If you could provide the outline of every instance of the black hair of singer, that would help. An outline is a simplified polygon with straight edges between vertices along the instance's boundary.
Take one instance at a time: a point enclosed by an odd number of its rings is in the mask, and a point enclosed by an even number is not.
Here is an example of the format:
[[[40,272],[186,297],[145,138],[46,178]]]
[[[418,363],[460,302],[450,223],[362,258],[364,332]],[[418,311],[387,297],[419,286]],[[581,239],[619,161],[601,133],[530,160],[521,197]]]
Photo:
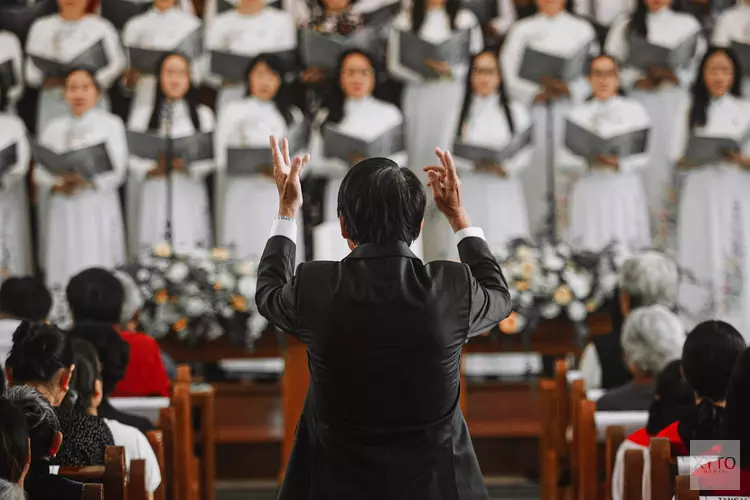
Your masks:
[[[104,268],[89,268],[79,273],[71,278],[66,288],[66,297],[75,323],[86,322],[99,322],[111,325],[119,324],[122,309],[125,298],[125,293],[121,283],[114,274]]]
[[[427,11],[427,0],[413,0],[411,14],[411,29],[414,34],[418,34],[420,31],[425,19]],[[452,32],[456,30],[456,18],[458,13],[461,8],[460,0],[446,0],[445,5],[445,10],[448,16],[450,24],[450,28]]]
[[[162,88],[162,68],[167,59],[173,56],[182,57],[190,69],[190,60],[183,53],[172,51],[164,54],[158,61],[156,65],[156,69],[157,81],[153,107],[148,126],[148,131],[156,131],[160,129],[162,118],[163,120],[163,107],[167,99]],[[198,113],[199,100],[197,91],[193,85],[192,78],[188,70],[188,76],[191,80],[186,94],[182,99],[187,105],[192,124],[196,132],[201,130],[201,125]]]
[[[734,50],[728,47],[710,47],[707,50],[701,62],[693,85],[691,90],[692,94],[692,102],[689,115],[689,126],[691,130],[696,127],[706,126],[708,107],[711,101],[712,97],[705,83],[704,70],[710,58],[717,53],[725,53],[730,60],[734,71],[734,80],[729,90],[729,94],[737,97],[741,96],[741,88],[743,75],[739,60]]]
[[[95,349],[100,365],[104,396],[107,397],[113,393],[118,382],[123,379],[130,359],[130,346],[117,332],[111,324],[101,323],[77,323],[68,335],[73,339],[79,339],[89,342]],[[74,344],[73,355],[75,361],[76,357]]]
[[[29,433],[25,415],[4,397],[0,397],[0,478],[16,484],[20,480],[29,457]]]
[[[289,87],[285,80],[285,69],[282,61],[277,55],[266,53],[262,53],[254,57],[248,66],[245,73],[246,93],[246,97],[252,97],[252,91],[250,81],[250,75],[256,66],[262,63],[269,67],[280,79],[280,85],[275,96],[273,98],[274,103],[279,113],[280,113],[287,125],[291,124],[293,120],[292,110],[293,104]]]
[[[344,105],[347,98],[341,86],[341,75],[344,63],[350,55],[360,55],[368,60],[375,76],[375,85],[372,92],[372,96],[377,96],[379,92],[378,71],[375,61],[371,55],[360,49],[353,48],[345,51],[340,56],[336,71],[332,76],[330,87],[323,100],[322,107],[328,113],[324,123],[330,123],[339,124],[344,117]]]
[[[12,371],[13,384],[22,384],[34,382],[41,383],[49,383],[61,369],[66,369],[75,363],[69,336],[64,332],[55,326],[42,324],[36,325],[23,321],[13,334],[13,344],[5,366]]]
[[[358,244],[368,244],[385,245],[403,242],[409,245],[419,236],[426,205],[426,194],[418,177],[410,170],[386,158],[372,158],[361,161],[351,168],[341,183],[338,195],[337,213],[343,220],[344,227],[349,235],[349,239]]]
[[[71,378],[70,389],[62,403],[61,407],[66,410],[75,411],[79,413],[86,414],[91,407],[94,396],[96,381],[103,381],[101,370],[101,366],[96,349],[89,341],[76,337],[71,340],[74,353],[75,369]]]
[[[646,432],[651,436],[655,435],[670,424],[681,419],[695,404],[694,392],[682,375],[681,360],[673,360],[665,366],[656,378],[655,396],[649,408]]]
[[[740,464],[746,464],[744,468],[750,466],[750,429],[748,425],[750,421],[750,399],[748,395],[750,391],[750,347],[744,351],[735,364],[727,392],[725,418],[726,432],[725,439],[732,440],[739,440],[742,444],[740,452]]]
[[[8,389],[3,396],[24,415],[28,431],[28,435],[31,441],[31,468],[40,461],[48,460],[55,432],[60,432],[60,424],[54,409],[48,400],[32,387],[20,385]]]
[[[27,320],[33,322],[45,322],[52,306],[52,296],[42,281],[33,277],[12,277],[5,280],[0,288],[0,312],[17,319]]]
[[[722,321],[711,320],[699,324],[687,335],[682,354],[682,367],[685,378],[701,401],[690,414],[679,421],[678,432],[684,443],[688,443],[693,440],[709,440],[720,439],[724,432],[725,408],[716,404],[725,400],[734,365],[747,347],[741,334],[732,326]]]

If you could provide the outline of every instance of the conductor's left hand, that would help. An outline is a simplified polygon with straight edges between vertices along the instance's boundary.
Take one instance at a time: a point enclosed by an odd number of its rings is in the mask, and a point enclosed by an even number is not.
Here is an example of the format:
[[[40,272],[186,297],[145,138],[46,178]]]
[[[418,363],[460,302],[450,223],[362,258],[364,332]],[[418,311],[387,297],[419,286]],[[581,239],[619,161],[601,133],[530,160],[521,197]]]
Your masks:
[[[303,168],[309,161],[310,157],[308,153],[304,157],[296,156],[291,160],[289,153],[289,145],[287,139],[283,137],[280,148],[276,138],[271,135],[270,142],[273,159],[273,176],[279,192],[279,215],[283,217],[289,217],[294,218],[302,203],[302,193],[300,176]]]

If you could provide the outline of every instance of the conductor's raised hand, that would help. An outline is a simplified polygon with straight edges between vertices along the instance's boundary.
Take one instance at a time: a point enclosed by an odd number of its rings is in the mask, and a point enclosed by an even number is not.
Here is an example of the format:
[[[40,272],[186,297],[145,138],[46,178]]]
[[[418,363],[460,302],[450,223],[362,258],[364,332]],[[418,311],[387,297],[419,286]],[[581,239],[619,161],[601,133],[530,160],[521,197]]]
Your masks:
[[[428,185],[431,189],[436,207],[448,220],[455,232],[471,225],[461,201],[461,182],[458,176],[453,159],[449,152],[436,148],[435,153],[441,164],[423,167],[428,176]]]
[[[273,159],[273,176],[277,186],[279,194],[279,216],[294,218],[302,203],[302,193],[300,176],[303,168],[309,161],[310,157],[308,153],[304,157],[296,156],[291,160],[289,153],[289,146],[287,138],[283,138],[280,145],[275,137],[271,135],[270,142]]]

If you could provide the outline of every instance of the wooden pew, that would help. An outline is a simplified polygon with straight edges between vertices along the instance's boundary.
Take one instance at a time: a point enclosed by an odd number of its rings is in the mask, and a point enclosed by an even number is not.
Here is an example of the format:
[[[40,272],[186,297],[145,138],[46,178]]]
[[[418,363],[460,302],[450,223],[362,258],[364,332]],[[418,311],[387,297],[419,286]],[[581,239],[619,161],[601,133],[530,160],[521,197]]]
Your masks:
[[[105,451],[105,466],[75,467],[61,467],[58,472],[59,475],[82,483],[100,483],[103,487],[103,500],[129,500],[127,496],[127,480],[124,448],[117,446],[108,446]]]
[[[166,485],[165,454],[163,434],[164,433],[160,430],[147,431],[146,436],[152,448],[157,459],[160,470],[162,481],[160,485],[153,495],[154,500],[166,500]]]
[[[613,473],[618,449],[625,440],[625,430],[622,425],[606,426],[605,445],[605,489],[604,495],[605,500],[612,500],[612,495]]]
[[[127,486],[128,500],[148,500],[148,496],[146,481],[146,463],[144,459],[135,459],[130,462],[128,485]]]
[[[104,500],[103,484],[95,484],[91,483],[89,484],[85,484],[83,490],[82,500]]]
[[[674,472],[674,462],[672,461],[670,441],[665,438],[652,438],[650,441],[649,450],[650,460],[651,500],[672,500],[674,492],[674,486],[673,482]]]
[[[695,490],[691,488],[691,476],[676,476],[676,500],[699,500],[700,496],[700,492],[696,489]]]
[[[642,500],[643,494],[643,486],[642,481],[644,470],[644,455],[641,449],[630,449],[625,451],[624,460],[624,472],[623,495],[623,500]]]
[[[573,454],[575,458],[574,481],[574,488],[578,493],[575,498],[579,500],[597,500],[601,498],[598,492],[599,487],[597,453],[597,437],[595,417],[596,406],[595,402],[583,399],[578,404],[573,432],[574,436],[574,450]]]
[[[169,407],[161,410],[160,413],[159,426],[162,433],[162,441],[164,456],[164,466],[162,470],[162,484],[160,488],[164,493],[164,497],[170,499],[175,499],[176,492],[179,487],[176,484],[175,465],[175,456],[178,451],[175,446],[175,415],[174,408]]]

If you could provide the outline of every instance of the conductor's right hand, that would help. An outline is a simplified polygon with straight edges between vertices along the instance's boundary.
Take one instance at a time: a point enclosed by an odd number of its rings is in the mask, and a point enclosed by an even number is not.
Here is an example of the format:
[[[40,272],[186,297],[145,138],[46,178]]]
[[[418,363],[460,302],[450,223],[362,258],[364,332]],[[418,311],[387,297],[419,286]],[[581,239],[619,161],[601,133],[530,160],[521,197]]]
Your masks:
[[[453,159],[449,152],[436,148],[435,152],[442,165],[429,166],[423,167],[428,176],[428,185],[431,189],[436,207],[447,219],[454,231],[458,231],[471,225],[461,201],[461,183],[458,177]]]

